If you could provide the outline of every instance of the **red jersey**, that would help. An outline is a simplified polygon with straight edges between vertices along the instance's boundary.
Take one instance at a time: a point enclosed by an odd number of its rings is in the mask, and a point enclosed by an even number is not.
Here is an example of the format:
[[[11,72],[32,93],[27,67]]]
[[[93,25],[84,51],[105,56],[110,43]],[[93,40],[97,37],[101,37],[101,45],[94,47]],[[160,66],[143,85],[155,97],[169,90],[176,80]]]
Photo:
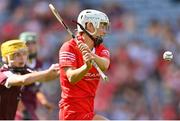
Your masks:
[[[92,112],[95,110],[93,109],[94,103],[94,99],[97,88],[100,78],[100,76],[97,70],[93,67],[88,71],[88,72],[81,80],[74,84],[70,84],[69,80],[68,79],[64,70],[65,67],[71,67],[80,68],[84,63],[81,51],[79,49],[76,44],[75,40],[71,39],[71,40],[63,44],[63,45],[60,50],[59,54],[60,72],[60,82],[62,91],[61,95],[62,99],[60,102],[60,108],[64,106],[70,105],[69,106],[71,111],[76,111],[85,110],[88,114],[88,112]],[[101,57],[106,57],[104,58],[110,59],[110,55],[108,50],[107,50],[103,44],[101,44],[101,45],[95,48],[95,54]],[[82,106],[79,102],[83,102],[84,100],[84,104]],[[73,104],[73,102],[76,102],[80,104]],[[91,101],[85,101],[85,100],[89,99]],[[80,107],[75,107],[78,106]]]

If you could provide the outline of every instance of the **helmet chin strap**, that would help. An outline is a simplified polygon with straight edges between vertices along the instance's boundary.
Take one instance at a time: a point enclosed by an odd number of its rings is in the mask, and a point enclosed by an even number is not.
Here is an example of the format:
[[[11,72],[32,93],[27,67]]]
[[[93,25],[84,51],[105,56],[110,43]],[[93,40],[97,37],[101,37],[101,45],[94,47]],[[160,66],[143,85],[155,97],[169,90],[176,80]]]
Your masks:
[[[93,36],[94,35],[97,33],[97,29],[95,27],[95,31],[93,33],[89,32],[91,31],[85,30],[86,31],[91,35]],[[84,30],[83,29],[83,31],[84,31]]]
[[[87,31],[81,24],[76,21],[73,20],[72,22],[77,24],[77,26],[78,24],[80,28],[92,39],[94,43],[94,47],[98,47],[103,41],[102,37],[98,37],[98,35],[95,39],[92,35],[96,34],[97,30],[96,28],[94,33],[92,33]]]

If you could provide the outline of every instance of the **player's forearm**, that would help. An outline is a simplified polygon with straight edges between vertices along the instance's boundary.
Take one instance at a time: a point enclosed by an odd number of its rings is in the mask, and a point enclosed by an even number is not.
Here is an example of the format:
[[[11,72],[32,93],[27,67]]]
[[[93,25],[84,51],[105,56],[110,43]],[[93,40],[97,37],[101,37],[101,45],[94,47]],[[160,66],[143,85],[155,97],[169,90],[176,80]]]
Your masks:
[[[95,54],[94,53],[95,60],[94,58],[95,61],[102,71],[106,71],[108,69],[110,62],[108,59],[101,57]]]
[[[48,76],[51,76],[48,74],[48,70],[44,70],[46,71],[36,72],[35,72],[23,75],[14,75],[10,77],[9,77],[7,81],[8,81],[8,85],[11,86],[15,86],[28,85],[38,81],[41,82],[46,81],[50,79]]]
[[[80,67],[80,68],[72,70],[72,69],[67,70],[66,72],[68,79],[71,84],[73,84],[81,80],[89,70],[90,69],[86,67],[88,66],[84,65]]]
[[[48,102],[45,96],[42,92],[37,92],[36,95],[38,101],[43,105],[47,103]]]

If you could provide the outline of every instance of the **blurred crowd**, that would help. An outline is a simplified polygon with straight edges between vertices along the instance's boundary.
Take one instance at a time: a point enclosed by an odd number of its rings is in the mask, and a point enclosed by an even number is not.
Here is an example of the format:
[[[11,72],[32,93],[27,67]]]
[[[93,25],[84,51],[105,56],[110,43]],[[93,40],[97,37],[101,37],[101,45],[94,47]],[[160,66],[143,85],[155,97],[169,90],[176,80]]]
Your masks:
[[[43,61],[43,70],[50,66],[49,65],[58,61],[58,52],[63,42],[67,41],[70,37],[60,24],[58,22],[49,9],[47,4],[52,3],[57,7],[64,20],[75,33],[76,25],[70,21],[72,20],[76,20],[78,15],[81,10],[89,8],[100,10],[104,12],[109,16],[111,24],[109,34],[104,39],[105,45],[110,49],[111,55],[111,65],[107,73],[109,77],[109,83],[100,83],[95,102],[95,111],[105,116],[110,119],[124,119],[128,120],[137,119],[180,119],[180,35],[180,0],[97,0],[43,0],[0,0],[0,43],[1,43],[7,40],[18,38],[19,34],[24,31],[32,31],[37,33],[39,37],[38,42],[39,47],[38,54],[38,58]],[[55,104],[56,106],[52,112],[47,112],[47,110],[41,106],[38,107],[37,113],[40,119],[58,119],[58,102],[60,98],[60,91],[59,80],[54,81],[42,84],[41,90],[45,93],[49,101]],[[162,58],[163,52],[167,50],[172,51],[174,55],[173,61],[164,61]]]

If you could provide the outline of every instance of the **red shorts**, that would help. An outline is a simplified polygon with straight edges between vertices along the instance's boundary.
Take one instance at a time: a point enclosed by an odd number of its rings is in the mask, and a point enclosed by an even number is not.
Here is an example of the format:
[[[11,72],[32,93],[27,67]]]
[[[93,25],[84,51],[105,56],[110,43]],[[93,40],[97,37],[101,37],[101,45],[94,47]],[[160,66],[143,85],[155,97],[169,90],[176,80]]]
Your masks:
[[[62,99],[60,102],[59,106],[60,108],[59,115],[59,119],[62,120],[92,120],[95,114],[94,113],[94,98],[88,98],[84,99],[71,99],[69,100],[65,99],[67,100]]]

